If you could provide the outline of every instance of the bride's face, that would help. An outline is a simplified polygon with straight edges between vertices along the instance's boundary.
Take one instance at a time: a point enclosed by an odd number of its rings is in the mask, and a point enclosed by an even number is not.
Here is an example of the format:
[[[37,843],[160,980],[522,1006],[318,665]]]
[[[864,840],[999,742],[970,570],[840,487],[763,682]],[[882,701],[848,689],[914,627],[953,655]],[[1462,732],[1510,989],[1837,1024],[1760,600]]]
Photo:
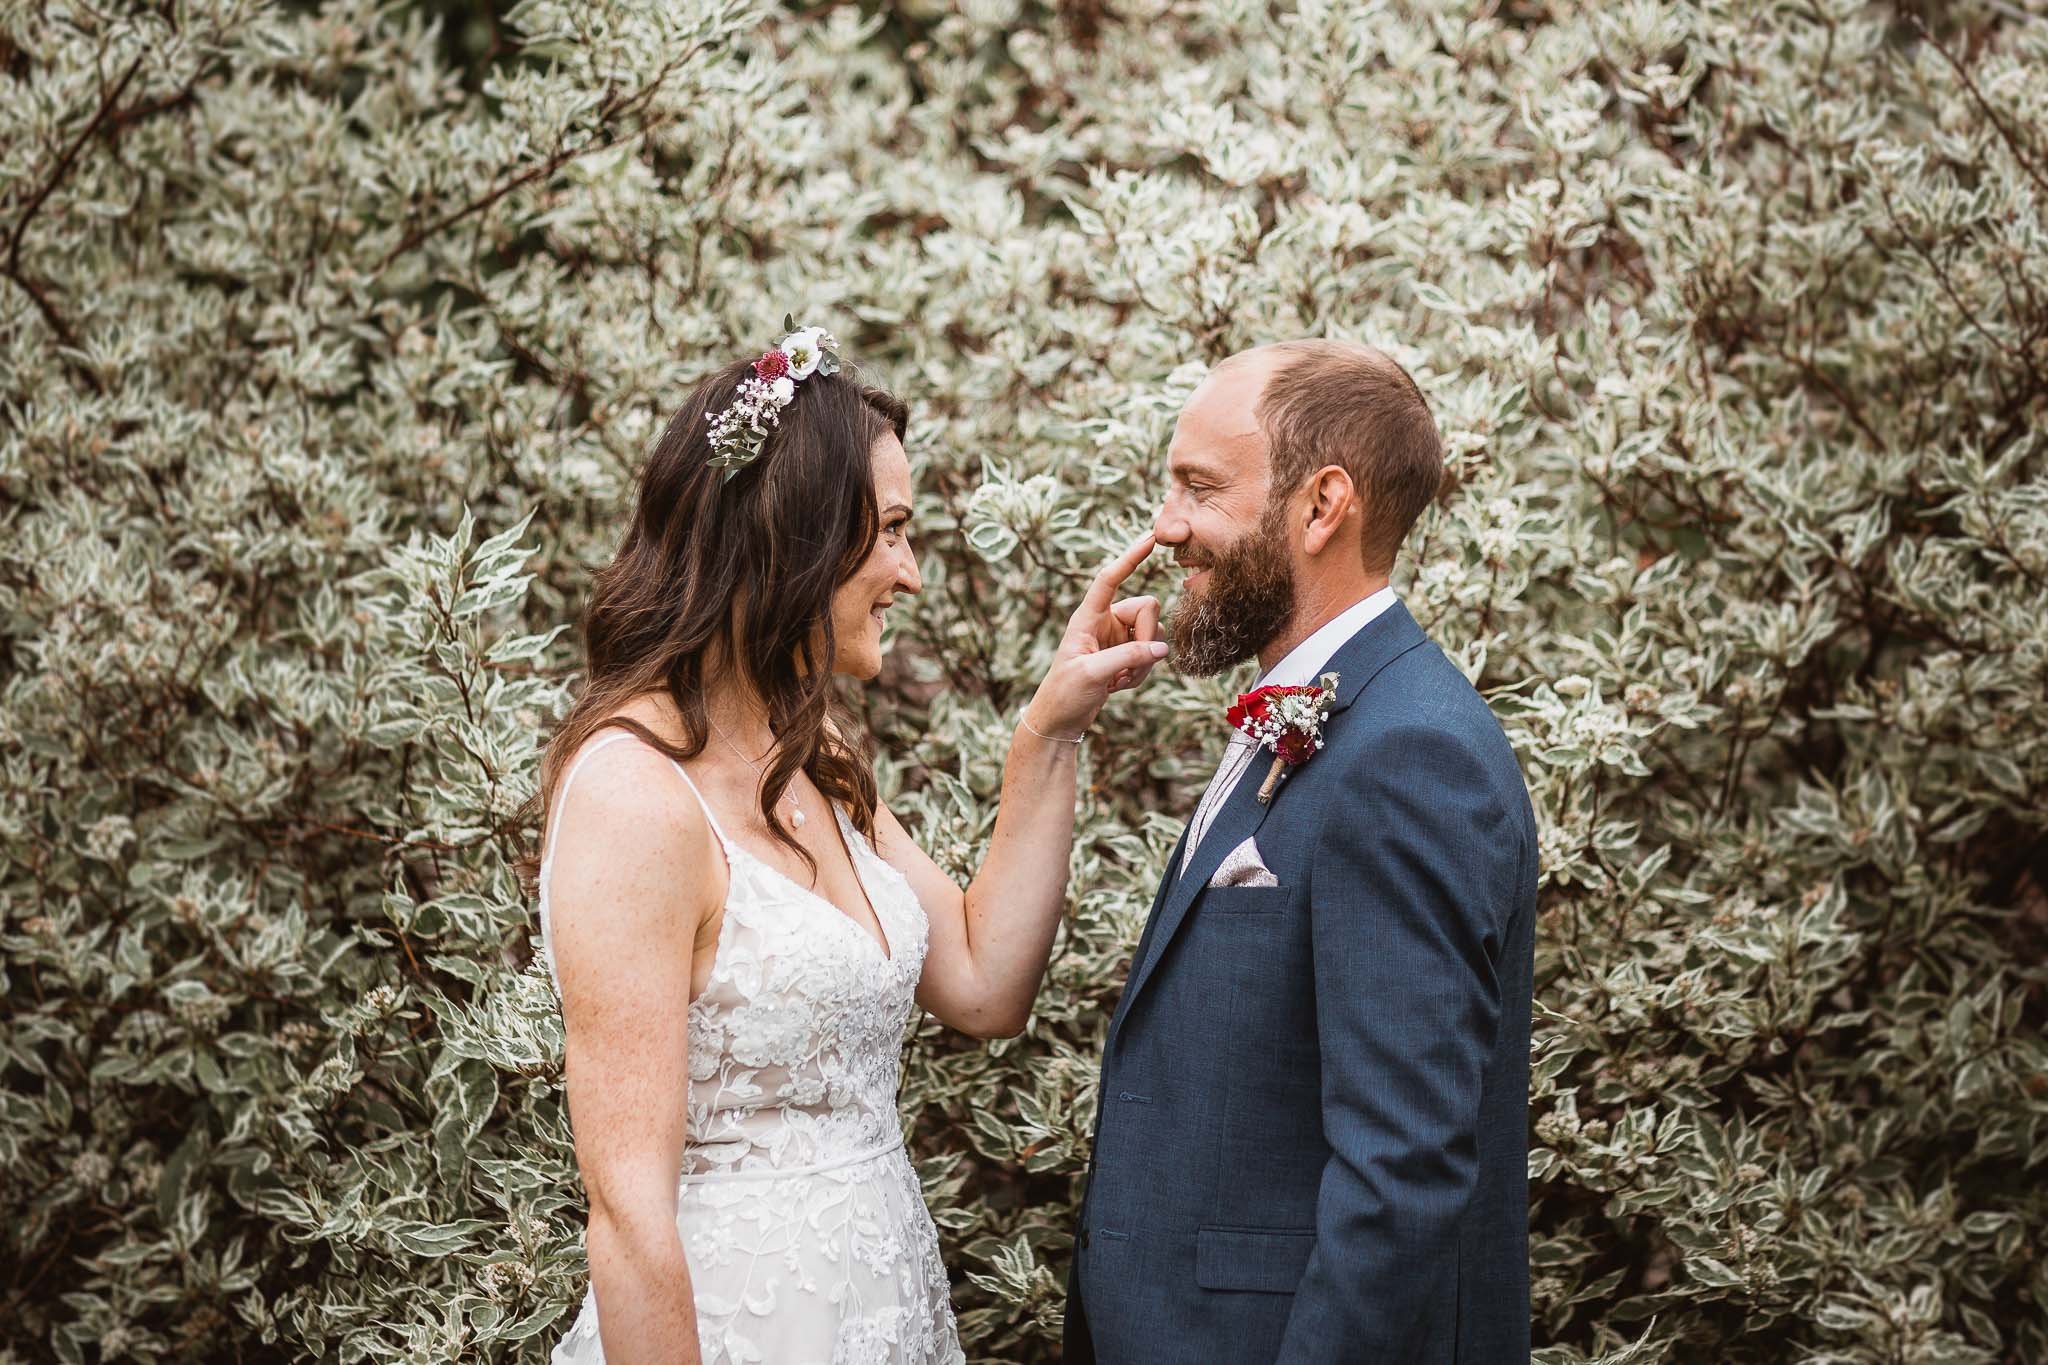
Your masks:
[[[922,589],[907,526],[911,515],[911,474],[905,450],[893,433],[885,433],[872,447],[871,458],[880,529],[874,546],[861,566],[835,590],[831,608],[836,638],[833,672],[866,680],[875,677],[880,670],[884,615],[899,594],[915,594]]]

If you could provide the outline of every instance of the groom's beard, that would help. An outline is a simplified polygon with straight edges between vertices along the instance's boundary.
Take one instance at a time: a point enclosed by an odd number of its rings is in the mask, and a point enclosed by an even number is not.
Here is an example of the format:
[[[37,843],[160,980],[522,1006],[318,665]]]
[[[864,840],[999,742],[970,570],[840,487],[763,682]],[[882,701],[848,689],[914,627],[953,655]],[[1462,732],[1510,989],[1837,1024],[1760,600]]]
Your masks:
[[[1182,673],[1195,676],[1213,676],[1251,657],[1286,627],[1296,605],[1294,577],[1283,534],[1287,504],[1278,500],[1263,511],[1258,526],[1218,553],[1179,556],[1181,564],[1209,570],[1207,585],[1198,595],[1183,592],[1168,623],[1171,665]]]

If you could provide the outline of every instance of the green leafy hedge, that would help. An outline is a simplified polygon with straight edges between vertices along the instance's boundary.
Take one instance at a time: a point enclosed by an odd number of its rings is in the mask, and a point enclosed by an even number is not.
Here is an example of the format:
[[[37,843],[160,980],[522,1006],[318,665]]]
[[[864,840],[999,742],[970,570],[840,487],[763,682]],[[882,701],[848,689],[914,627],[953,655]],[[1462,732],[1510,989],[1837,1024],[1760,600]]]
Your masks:
[[[1541,1362],[2048,1362],[2043,1151],[2048,742],[2048,29],[2025,5],[1443,0],[1442,4],[983,0],[765,9],[742,0],[526,0],[510,8],[206,0],[149,8],[0,4],[0,1062],[0,1360],[541,1359],[583,1286],[582,1206],[561,1095],[561,1029],[511,862],[532,843],[537,744],[578,683],[574,619],[646,446],[696,374],[770,340],[785,310],[824,322],[912,401],[925,591],[880,681],[854,697],[883,744],[883,790],[939,861],[966,876],[986,842],[1004,739],[1086,574],[1156,503],[1172,416],[1207,364],[1246,344],[1304,332],[1362,336],[1406,361],[1434,403],[1461,485],[1417,532],[1397,587],[1493,702],[1523,756],[1543,830],[1531,1219]],[[994,1047],[920,1029],[903,1098],[975,1358],[1054,1359],[1070,1214],[1094,1106],[1095,1054],[1159,867],[1221,744],[1217,709],[1240,681],[1160,678],[1107,714],[1086,753],[1071,914],[1030,1032]]]

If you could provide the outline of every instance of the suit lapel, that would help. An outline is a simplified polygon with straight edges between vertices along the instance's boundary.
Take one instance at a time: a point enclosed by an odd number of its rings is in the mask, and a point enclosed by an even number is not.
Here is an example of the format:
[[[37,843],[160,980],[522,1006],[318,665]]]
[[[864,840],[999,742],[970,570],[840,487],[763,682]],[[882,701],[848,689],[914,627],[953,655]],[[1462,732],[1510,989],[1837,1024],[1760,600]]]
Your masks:
[[[1168,874],[1161,879],[1127,972],[1127,985],[1120,997],[1109,1027],[1109,1037],[1113,1037],[1135,995],[1128,985],[1135,978],[1139,964],[1145,961],[1161,920],[1161,908],[1177,881],[1174,870],[1180,867],[1188,833],[1186,826],[1169,855]]]
[[[1271,765],[1271,756],[1262,750],[1255,753],[1182,872],[1178,872],[1186,836],[1177,843],[1134,959],[1129,980],[1110,1025],[1108,1043],[1113,1045],[1121,1025],[1202,890],[1230,850],[1255,835],[1269,814],[1280,804],[1293,772],[1286,769],[1269,803],[1258,803],[1256,794]],[[1337,671],[1340,683],[1325,727],[1334,728],[1337,715],[1350,707],[1373,677],[1400,655],[1425,642],[1426,637],[1399,600],[1347,640],[1321,672]]]

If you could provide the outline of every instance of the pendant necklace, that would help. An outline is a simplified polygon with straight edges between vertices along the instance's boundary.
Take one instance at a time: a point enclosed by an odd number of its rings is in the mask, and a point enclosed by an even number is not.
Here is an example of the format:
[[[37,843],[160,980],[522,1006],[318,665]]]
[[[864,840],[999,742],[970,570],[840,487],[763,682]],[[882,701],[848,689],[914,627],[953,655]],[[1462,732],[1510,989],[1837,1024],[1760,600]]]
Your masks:
[[[801,829],[806,822],[806,816],[798,803],[793,786],[785,787],[779,802],[786,798],[790,808],[786,817],[791,830]],[[765,786],[766,776],[765,771],[760,764],[748,758],[707,715],[706,722],[714,732],[742,761],[755,770],[761,783]]]

